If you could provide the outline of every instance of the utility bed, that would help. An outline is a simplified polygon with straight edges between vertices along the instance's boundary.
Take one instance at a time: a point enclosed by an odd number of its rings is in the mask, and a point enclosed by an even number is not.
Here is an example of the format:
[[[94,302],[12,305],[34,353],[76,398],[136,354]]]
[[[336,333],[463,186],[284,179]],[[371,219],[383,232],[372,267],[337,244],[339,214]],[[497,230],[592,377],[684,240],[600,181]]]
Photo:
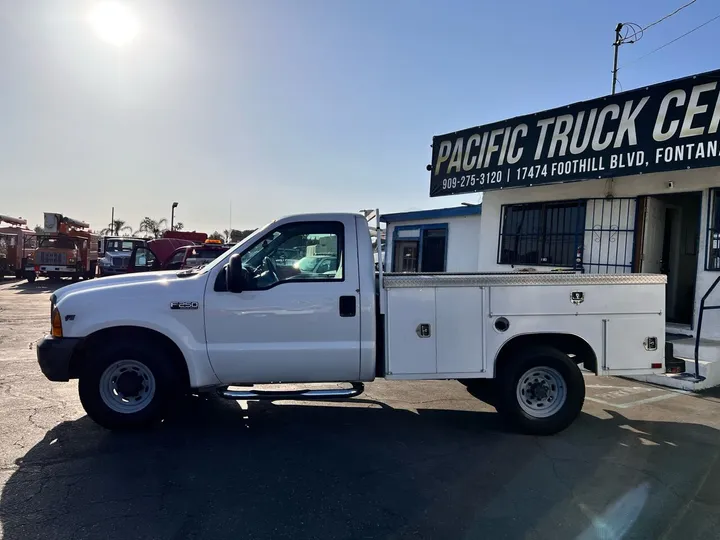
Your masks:
[[[493,378],[496,359],[503,347],[524,335],[562,334],[572,336],[587,343],[590,349],[599,353],[599,357],[583,358],[586,367],[598,374],[632,374],[664,371],[664,313],[666,276],[650,274],[585,274],[558,272],[540,273],[517,273],[437,274],[384,274],[381,304],[386,323],[385,377],[406,379]],[[580,350],[566,352],[579,355]]]

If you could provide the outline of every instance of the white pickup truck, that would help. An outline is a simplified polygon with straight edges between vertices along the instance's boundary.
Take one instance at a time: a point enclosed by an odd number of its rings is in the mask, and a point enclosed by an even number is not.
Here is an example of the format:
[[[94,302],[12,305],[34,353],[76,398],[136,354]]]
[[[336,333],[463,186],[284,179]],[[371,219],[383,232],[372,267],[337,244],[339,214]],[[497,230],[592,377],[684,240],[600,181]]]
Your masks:
[[[132,274],[71,285],[58,290],[51,298],[51,334],[36,345],[41,370],[52,382],[79,378],[79,396],[90,418],[109,429],[145,426],[163,419],[175,400],[191,393],[216,392],[219,396],[234,400],[279,399],[309,400],[351,398],[362,392],[364,383],[382,377],[389,379],[459,379],[475,395],[490,402],[523,433],[554,434],[570,425],[583,407],[585,388],[581,366],[597,375],[662,373],[664,369],[665,275],[585,275],[573,273],[391,274],[376,273],[368,224],[363,216],[352,214],[316,214],[285,217],[264,227],[206,266],[186,270]],[[286,262],[289,254],[320,250],[335,257],[335,264],[321,272],[304,273]],[[328,383],[326,388],[270,392],[257,387],[269,383]]]

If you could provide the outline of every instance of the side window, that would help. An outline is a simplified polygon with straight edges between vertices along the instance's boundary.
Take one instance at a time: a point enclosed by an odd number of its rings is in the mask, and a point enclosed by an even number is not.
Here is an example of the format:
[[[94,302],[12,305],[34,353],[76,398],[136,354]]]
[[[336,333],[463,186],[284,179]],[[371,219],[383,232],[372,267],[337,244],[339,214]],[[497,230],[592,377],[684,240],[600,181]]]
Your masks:
[[[427,272],[446,272],[446,257],[448,233],[447,224],[434,224],[432,225],[409,226],[396,229],[394,234],[392,271],[404,273]]]
[[[186,250],[182,249],[173,255],[166,265],[166,269],[173,270],[180,269],[185,258]]]
[[[343,281],[343,252],[344,226],[338,222],[305,222],[285,225],[271,232],[248,249],[241,258],[246,274],[246,289],[251,290],[260,290],[284,283],[297,283],[315,281]]]

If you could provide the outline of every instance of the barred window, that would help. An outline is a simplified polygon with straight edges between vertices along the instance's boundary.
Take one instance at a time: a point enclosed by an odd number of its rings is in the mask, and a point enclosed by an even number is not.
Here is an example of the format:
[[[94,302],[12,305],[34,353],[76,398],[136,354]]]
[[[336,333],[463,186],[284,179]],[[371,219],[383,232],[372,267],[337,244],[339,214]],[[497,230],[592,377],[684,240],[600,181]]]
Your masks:
[[[706,270],[713,271],[720,271],[720,190],[714,189],[710,191],[710,204],[708,218],[707,255]]]
[[[582,251],[585,222],[586,201],[571,201],[509,205],[503,206],[498,258],[498,264],[514,264],[565,267],[579,267],[582,262],[577,260]]]

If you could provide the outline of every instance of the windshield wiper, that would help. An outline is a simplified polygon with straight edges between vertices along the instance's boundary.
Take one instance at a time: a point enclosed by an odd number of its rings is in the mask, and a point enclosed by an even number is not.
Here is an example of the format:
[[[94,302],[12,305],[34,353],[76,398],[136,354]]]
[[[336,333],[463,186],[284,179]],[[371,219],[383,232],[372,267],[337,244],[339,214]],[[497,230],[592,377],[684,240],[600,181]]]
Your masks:
[[[205,266],[207,265],[204,264],[200,265],[180,271],[177,275],[178,279],[179,278],[189,277],[197,273]]]

